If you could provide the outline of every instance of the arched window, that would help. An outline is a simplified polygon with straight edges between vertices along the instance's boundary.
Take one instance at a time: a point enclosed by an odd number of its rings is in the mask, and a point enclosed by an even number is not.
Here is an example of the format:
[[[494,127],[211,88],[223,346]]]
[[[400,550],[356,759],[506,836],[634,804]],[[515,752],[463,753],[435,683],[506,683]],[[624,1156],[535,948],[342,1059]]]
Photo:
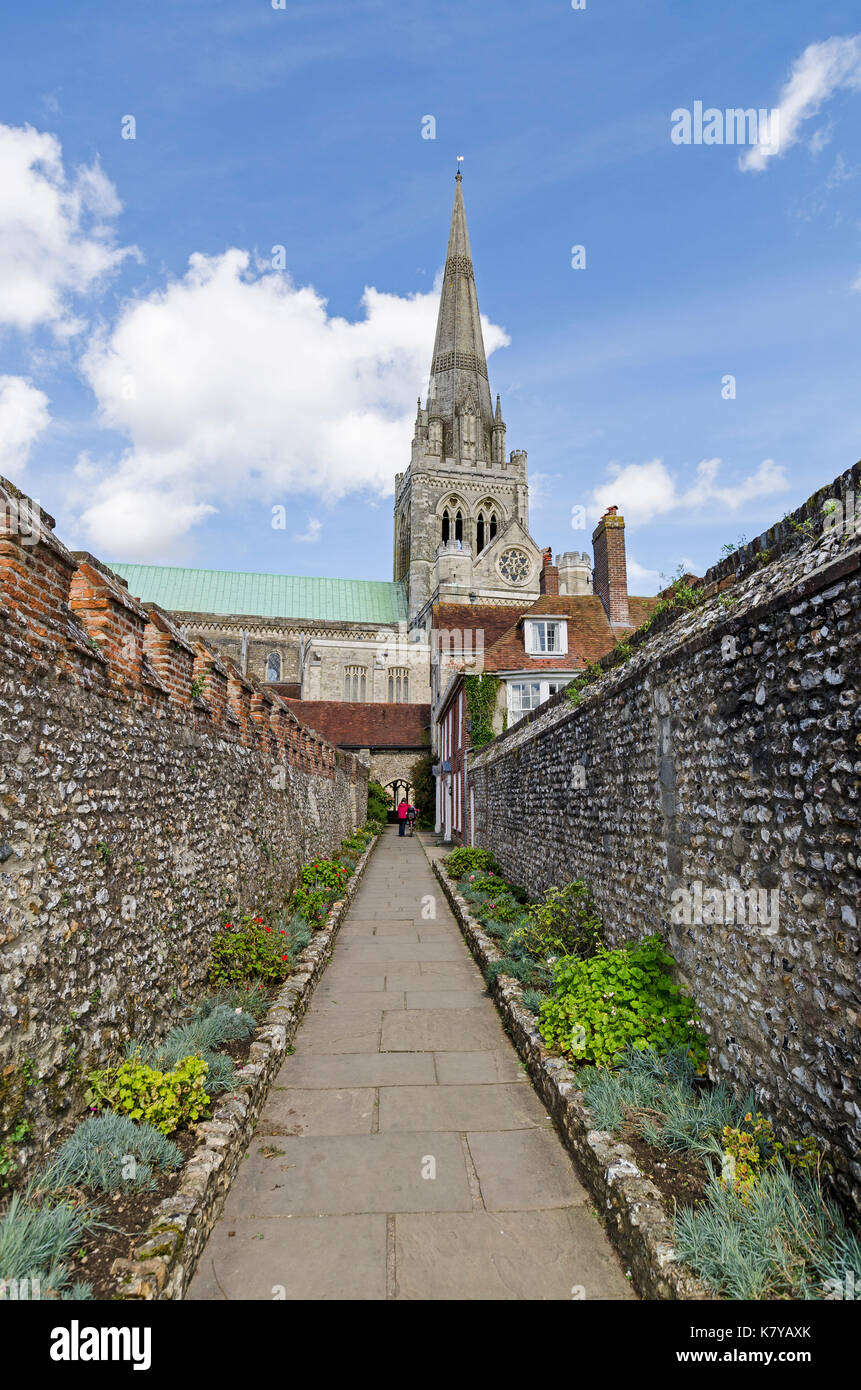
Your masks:
[[[447,544],[450,536],[450,516],[447,508],[443,511],[442,522],[442,540],[443,544]]]
[[[483,512],[479,512],[476,527],[476,545],[478,554],[483,550],[485,543],[485,520]]]
[[[456,514],[455,523],[455,540],[461,544],[463,540],[463,520],[461,511],[459,509]]]
[[[408,670],[404,668],[390,668],[388,678],[388,698],[390,703],[409,702],[409,685]]]
[[[490,541],[492,541],[495,537],[497,533],[497,518],[495,512],[491,514],[489,528]]]
[[[274,682],[281,680],[281,655],[277,652],[270,652],[267,657],[266,674],[266,680]]]
[[[367,673],[365,667],[355,666],[347,666],[345,672],[345,690],[344,697],[345,701],[366,701],[366,689]]]

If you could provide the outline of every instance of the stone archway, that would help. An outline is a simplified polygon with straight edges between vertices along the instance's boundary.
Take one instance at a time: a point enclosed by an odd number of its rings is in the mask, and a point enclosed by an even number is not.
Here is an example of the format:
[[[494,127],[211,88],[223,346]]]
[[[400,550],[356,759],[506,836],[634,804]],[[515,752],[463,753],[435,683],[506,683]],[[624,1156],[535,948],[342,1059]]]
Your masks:
[[[396,777],[384,785],[384,789],[390,796],[392,800],[392,809],[389,814],[391,818],[395,820],[395,810],[401,799],[405,797],[408,802],[412,802],[412,783],[404,776]]]

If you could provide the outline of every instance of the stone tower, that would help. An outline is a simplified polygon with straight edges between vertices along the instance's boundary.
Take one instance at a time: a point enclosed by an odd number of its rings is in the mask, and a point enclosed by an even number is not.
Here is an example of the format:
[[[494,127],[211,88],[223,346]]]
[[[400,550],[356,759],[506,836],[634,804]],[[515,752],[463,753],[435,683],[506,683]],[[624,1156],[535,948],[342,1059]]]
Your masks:
[[[538,595],[541,554],[529,535],[527,463],[526,451],[514,449],[506,460],[506,430],[499,397],[492,403],[462,188],[462,176],[458,171],[426,405],[418,402],[410,466],[396,477],[394,513],[394,578],[407,584],[410,624],[424,624],[430,606],[435,602],[522,603]]]

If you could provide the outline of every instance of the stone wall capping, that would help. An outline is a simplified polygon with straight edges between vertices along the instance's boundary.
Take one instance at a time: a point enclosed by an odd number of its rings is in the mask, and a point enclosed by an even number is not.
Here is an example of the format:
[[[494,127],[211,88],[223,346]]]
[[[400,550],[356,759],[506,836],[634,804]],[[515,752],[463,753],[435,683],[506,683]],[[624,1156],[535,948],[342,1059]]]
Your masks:
[[[672,1242],[672,1222],[657,1186],[641,1175],[632,1149],[616,1136],[596,1129],[582,1092],[576,1088],[576,1075],[564,1059],[546,1052],[532,1014],[522,1006],[522,985],[503,974],[488,986],[504,1024],[593,1201],[610,1238],[629,1272],[636,1291],[649,1300],[708,1300],[715,1297],[698,1279],[678,1264]],[[501,954],[492,940],[472,917],[465,899],[456,890],[438,860],[431,859],[432,867],[482,973]]]
[[[287,978],[253,1036],[250,1054],[254,1060],[239,1070],[236,1090],[219,1100],[211,1116],[196,1127],[198,1144],[183,1168],[177,1191],[157,1205],[150,1228],[135,1247],[132,1259],[114,1261],[111,1272],[116,1280],[118,1300],[182,1300],[209,1236],[223,1208],[232,1181],[247,1147],[268,1093],[333,950],[337,933],[378,841],[375,836],[359,860],[347,886],[345,897],[333,906],[323,927],[315,932],[311,942],[299,958],[304,968]]]

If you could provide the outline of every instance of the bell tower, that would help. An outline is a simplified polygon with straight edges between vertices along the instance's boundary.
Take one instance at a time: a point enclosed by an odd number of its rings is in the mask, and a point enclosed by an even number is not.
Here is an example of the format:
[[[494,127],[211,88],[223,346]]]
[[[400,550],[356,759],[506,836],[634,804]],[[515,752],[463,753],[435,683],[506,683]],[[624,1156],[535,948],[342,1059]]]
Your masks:
[[[493,409],[462,187],[462,175],[458,170],[426,405],[419,399],[408,471],[396,476],[394,516],[394,578],[407,586],[410,623],[422,622],[433,602],[522,602],[539,593],[540,553],[529,535],[527,457],[524,450],[514,450],[506,460],[506,431],[499,395]]]

